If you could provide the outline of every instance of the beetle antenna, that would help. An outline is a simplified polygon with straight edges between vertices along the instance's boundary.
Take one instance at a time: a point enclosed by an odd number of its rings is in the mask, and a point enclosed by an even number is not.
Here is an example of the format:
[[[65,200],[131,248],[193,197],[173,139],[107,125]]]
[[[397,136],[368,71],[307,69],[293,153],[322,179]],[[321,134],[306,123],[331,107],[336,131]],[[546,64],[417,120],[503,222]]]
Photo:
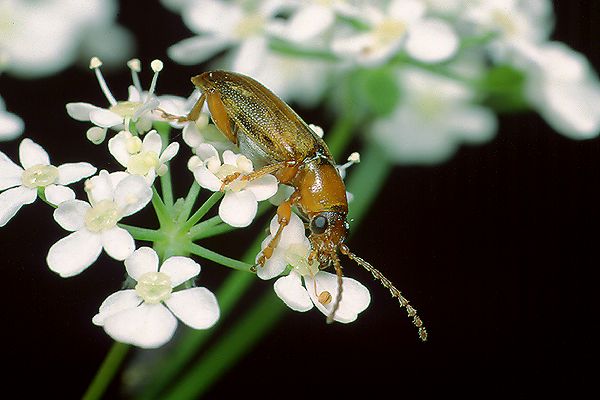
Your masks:
[[[342,298],[343,286],[343,279],[342,268],[337,254],[333,253],[332,257],[337,277],[337,281],[338,287],[336,298],[330,313],[327,318],[326,323],[331,324],[334,320],[335,314],[339,307]]]
[[[421,319],[417,314],[417,310],[410,305],[409,302],[393,284],[378,270],[369,263],[363,259],[351,252],[346,245],[342,244],[340,248],[341,253],[344,254],[371,273],[375,279],[379,280],[383,286],[389,290],[392,296],[398,299],[400,306],[405,308],[409,317],[412,318],[412,322],[418,329],[418,333],[419,337],[423,342],[427,341],[427,331]]]

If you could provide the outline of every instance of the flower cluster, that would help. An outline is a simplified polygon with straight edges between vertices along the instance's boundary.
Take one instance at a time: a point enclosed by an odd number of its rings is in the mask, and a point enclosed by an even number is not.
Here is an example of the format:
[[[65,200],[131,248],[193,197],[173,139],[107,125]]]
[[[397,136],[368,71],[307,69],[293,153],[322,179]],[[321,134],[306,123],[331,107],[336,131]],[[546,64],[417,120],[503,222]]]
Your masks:
[[[558,132],[574,139],[595,138],[600,131],[600,81],[586,58],[562,43],[550,41],[553,13],[550,0],[439,0],[307,1],[272,0],[265,2],[248,2],[240,0],[193,0],[182,2],[163,1],[170,9],[181,13],[184,22],[195,35],[171,46],[169,56],[181,64],[195,64],[209,60],[216,54],[226,49],[228,55],[213,62],[213,66],[236,71],[253,76],[287,100],[313,105],[327,94],[330,87],[352,100],[331,96],[331,107],[344,115],[351,113],[365,116],[368,137],[380,142],[389,159],[401,164],[435,164],[449,159],[461,145],[483,143],[493,138],[497,128],[495,111],[529,108],[535,110]],[[353,108],[353,103],[362,105],[360,112]]]
[[[133,39],[128,30],[115,23],[118,8],[116,0],[90,0],[83,2],[71,0],[58,0],[39,2],[24,0],[5,0],[0,3],[0,70],[4,69],[10,74],[25,78],[32,78],[46,76],[59,72],[78,60],[88,60],[93,54],[101,56],[109,63],[116,65],[126,59],[132,51],[134,46]]]
[[[238,228],[249,226],[257,215],[259,202],[273,198],[279,191],[279,181],[271,174],[258,174],[250,179],[244,178],[255,171],[253,161],[215,135],[223,136],[209,120],[208,114],[203,111],[197,121],[173,122],[170,112],[185,116],[199,97],[195,93],[189,98],[155,94],[159,74],[163,66],[158,59],[151,63],[153,78],[148,92],[142,89],[139,76],[141,65],[137,58],[128,62],[133,81],[126,100],[115,100],[101,72],[102,60],[93,56],[90,65],[109,104],[106,108],[83,102],[67,103],[66,109],[71,118],[93,124],[87,131],[88,140],[99,145],[106,141],[109,152],[123,169],[119,171],[100,170],[86,162],[53,166],[45,150],[28,138],[22,140],[19,149],[19,166],[0,151],[0,226],[7,224],[23,205],[29,204],[39,197],[54,208],[53,219],[69,233],[51,246],[46,258],[50,270],[65,278],[80,274],[96,262],[103,251],[114,260],[123,262],[127,276],[124,288],[108,297],[92,320],[116,340],[147,348],[158,347],[170,340],[176,329],[178,319],[193,329],[208,329],[216,323],[220,314],[218,302],[210,290],[194,285],[201,266],[188,255],[195,254],[192,242],[202,226],[220,224]],[[316,261],[309,265],[310,246],[303,222],[294,214],[273,257],[256,272],[263,280],[286,274],[275,282],[275,292],[293,310],[306,311],[314,306],[329,316],[332,305],[323,300],[323,294],[337,291],[336,276],[320,270]],[[163,196],[168,189],[169,162],[179,153],[179,142],[170,142],[168,133],[171,128],[181,129],[191,154],[187,164],[194,177],[196,187],[223,194],[217,216],[208,221],[200,221],[210,200],[189,218],[195,197],[182,199],[175,205],[160,197],[153,184],[160,177]],[[370,299],[368,289],[352,279],[344,278],[344,295],[335,318],[341,322],[351,322],[368,306]],[[124,225],[122,220],[146,207],[152,201],[161,227],[155,230]],[[77,199],[74,191],[67,186],[85,178],[84,190],[88,200]],[[338,169],[343,177],[347,167],[358,161],[358,154],[354,154]],[[152,241],[158,250],[137,246],[136,240]],[[276,218],[271,224],[271,233],[264,244],[271,240],[278,228]],[[320,127],[310,126],[314,131],[322,135]]]

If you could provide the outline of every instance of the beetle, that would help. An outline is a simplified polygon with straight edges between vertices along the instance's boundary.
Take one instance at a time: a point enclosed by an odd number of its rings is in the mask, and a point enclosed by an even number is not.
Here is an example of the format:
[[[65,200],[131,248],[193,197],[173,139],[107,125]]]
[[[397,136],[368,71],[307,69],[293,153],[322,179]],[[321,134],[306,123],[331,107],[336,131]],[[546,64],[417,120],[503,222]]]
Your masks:
[[[342,292],[342,270],[338,256],[338,251],[366,269],[383,284],[407,311],[418,331],[420,339],[426,342],[427,332],[417,312],[395,286],[379,271],[370,264],[350,251],[344,242],[348,235],[349,225],[347,221],[348,207],[344,182],[336,168],[334,159],[326,144],[297,114],[293,109],[264,86],[252,78],[238,73],[218,70],[203,73],[190,79],[202,94],[188,115],[177,120],[181,122],[197,120],[206,101],[212,119],[217,128],[248,157],[261,167],[253,172],[242,176],[235,174],[224,178],[224,185],[238,179],[250,181],[266,174],[273,174],[279,182],[295,188],[293,194],[277,207],[278,230],[257,259],[261,267],[273,254],[283,230],[290,220],[294,204],[308,221],[310,248],[309,261],[317,259],[323,268],[333,264],[338,279],[338,292],[327,321],[331,323],[341,300]],[[325,305],[331,301],[331,295],[325,291],[317,295]]]

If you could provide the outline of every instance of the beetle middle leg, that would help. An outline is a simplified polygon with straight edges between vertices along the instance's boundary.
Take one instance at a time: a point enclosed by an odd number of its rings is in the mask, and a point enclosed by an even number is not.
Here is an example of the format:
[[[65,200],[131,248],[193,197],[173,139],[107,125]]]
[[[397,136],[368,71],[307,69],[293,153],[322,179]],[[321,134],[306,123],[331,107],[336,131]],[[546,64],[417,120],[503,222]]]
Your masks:
[[[289,175],[293,176],[298,171],[294,167],[298,164],[294,161],[283,161],[267,165],[259,169],[244,175],[238,172],[228,175],[222,179],[223,183],[220,190],[223,191],[226,186],[238,178],[243,181],[249,182],[268,174],[272,174],[281,171],[284,179]],[[286,182],[290,179],[283,180],[279,178],[279,182]],[[288,172],[288,168],[293,170]]]

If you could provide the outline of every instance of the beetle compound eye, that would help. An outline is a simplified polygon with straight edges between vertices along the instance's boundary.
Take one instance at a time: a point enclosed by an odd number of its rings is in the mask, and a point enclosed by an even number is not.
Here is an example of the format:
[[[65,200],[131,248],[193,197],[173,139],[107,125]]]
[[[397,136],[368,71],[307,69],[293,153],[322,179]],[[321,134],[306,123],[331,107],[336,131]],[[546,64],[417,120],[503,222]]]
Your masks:
[[[328,226],[328,221],[326,217],[321,215],[319,215],[312,219],[310,226],[311,232],[316,234],[320,234],[324,233]]]

